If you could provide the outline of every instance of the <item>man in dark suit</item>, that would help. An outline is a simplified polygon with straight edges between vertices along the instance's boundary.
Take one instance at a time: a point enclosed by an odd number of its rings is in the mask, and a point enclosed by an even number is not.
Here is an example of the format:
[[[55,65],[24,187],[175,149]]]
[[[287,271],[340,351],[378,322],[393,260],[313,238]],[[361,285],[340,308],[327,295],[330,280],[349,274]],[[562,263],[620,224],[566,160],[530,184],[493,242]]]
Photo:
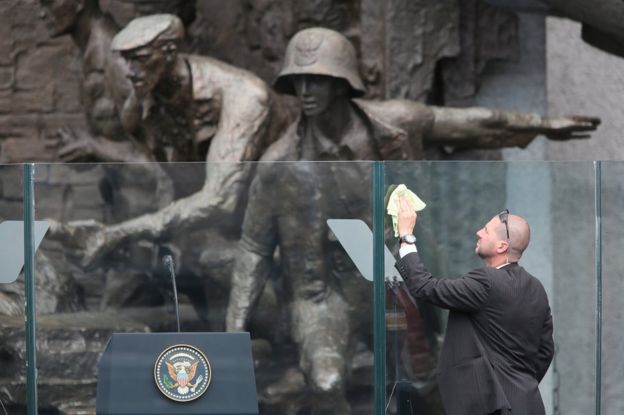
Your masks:
[[[517,263],[530,240],[530,227],[525,219],[505,211],[493,217],[477,234],[476,252],[484,261],[485,267],[475,269],[456,279],[437,279],[426,271],[417,251],[413,232],[416,222],[416,214],[407,199],[401,197],[398,221],[398,230],[401,237],[400,259],[396,265],[412,296],[450,310],[445,340],[439,360],[439,387],[447,415],[484,415],[488,414],[543,415],[545,411],[538,387],[552,360],[554,351],[552,318],[547,296],[541,283]]]

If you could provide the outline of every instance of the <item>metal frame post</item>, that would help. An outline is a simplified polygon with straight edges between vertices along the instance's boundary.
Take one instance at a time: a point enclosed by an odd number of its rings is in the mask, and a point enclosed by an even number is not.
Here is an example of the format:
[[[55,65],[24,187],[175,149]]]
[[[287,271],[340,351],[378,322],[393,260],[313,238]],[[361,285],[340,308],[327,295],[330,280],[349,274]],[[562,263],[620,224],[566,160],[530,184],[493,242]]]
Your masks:
[[[36,310],[35,287],[34,252],[34,180],[33,178],[34,164],[25,164],[23,167],[23,206],[24,228],[24,257],[25,261],[24,265],[25,285],[25,312],[26,316],[25,329],[26,334],[27,376],[27,415],[38,415],[37,382],[36,343]]]
[[[376,161],[373,166],[372,194],[373,198],[373,260],[374,292],[373,296],[374,312],[374,414],[379,415],[385,414],[386,398],[386,345],[385,310],[385,286],[384,263],[384,192],[384,162]]]
[[[596,284],[595,288],[596,292],[596,351],[595,362],[596,369],[595,415],[601,415],[602,359],[602,230],[601,177],[601,161],[594,161],[595,185],[595,264]]]

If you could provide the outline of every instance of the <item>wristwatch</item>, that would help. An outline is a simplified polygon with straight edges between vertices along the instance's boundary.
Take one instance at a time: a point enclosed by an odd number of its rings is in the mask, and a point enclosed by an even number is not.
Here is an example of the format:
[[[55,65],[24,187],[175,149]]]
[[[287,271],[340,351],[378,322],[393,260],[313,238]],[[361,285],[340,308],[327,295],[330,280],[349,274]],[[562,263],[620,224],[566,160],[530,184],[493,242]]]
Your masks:
[[[400,242],[410,244],[415,244],[416,242],[416,237],[412,234],[407,234],[400,237]]]

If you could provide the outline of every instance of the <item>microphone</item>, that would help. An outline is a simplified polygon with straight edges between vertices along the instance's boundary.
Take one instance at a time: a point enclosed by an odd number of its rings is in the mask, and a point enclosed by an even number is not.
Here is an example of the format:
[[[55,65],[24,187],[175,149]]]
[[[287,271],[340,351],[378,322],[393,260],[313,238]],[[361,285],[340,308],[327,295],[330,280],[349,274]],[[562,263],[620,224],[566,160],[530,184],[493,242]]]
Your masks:
[[[164,255],[162,259],[163,264],[169,271],[172,282],[174,297],[175,308],[177,325],[177,330],[179,334],[180,331],[180,323],[179,310],[177,290],[175,270],[174,269],[174,261],[172,255]]]

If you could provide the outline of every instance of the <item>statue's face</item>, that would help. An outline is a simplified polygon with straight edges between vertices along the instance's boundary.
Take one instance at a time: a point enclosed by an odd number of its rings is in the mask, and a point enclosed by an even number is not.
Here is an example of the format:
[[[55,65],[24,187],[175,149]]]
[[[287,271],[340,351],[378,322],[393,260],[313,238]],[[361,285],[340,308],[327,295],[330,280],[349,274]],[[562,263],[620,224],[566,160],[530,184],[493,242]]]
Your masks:
[[[165,74],[167,70],[168,60],[166,53],[160,48],[149,45],[121,53],[127,63],[129,68],[128,77],[132,83],[136,94],[140,96],[144,96],[153,90]]]
[[[83,7],[83,2],[78,0],[39,0],[43,10],[40,16],[52,34],[52,36],[59,36],[68,33],[75,23],[78,15]]]
[[[319,75],[309,75],[293,75],[292,78],[294,88],[301,104],[303,113],[307,116],[314,116],[325,113],[329,109],[336,98],[346,93],[343,83],[337,79],[329,76]]]

